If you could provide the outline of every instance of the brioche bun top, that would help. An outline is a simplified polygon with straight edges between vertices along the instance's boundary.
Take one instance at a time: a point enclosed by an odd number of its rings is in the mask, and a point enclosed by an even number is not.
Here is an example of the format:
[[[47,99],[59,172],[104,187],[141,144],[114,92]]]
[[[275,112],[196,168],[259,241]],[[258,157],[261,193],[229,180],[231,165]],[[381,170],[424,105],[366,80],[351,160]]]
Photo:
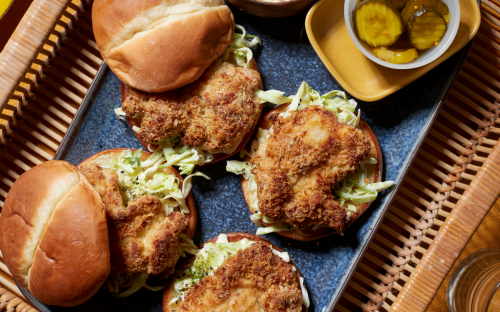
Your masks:
[[[47,305],[74,306],[82,303],[96,293],[110,272],[110,258],[106,217],[103,204],[98,194],[83,175],[72,165],[64,161],[48,161],[31,169],[18,178],[8,193],[0,218],[0,247],[4,260],[12,275],[23,287],[27,288],[36,299]]]
[[[199,78],[208,66],[225,51],[231,41],[234,29],[234,19],[232,13],[222,0],[96,0],[93,5],[92,19],[95,38],[101,54],[108,65],[121,81],[137,89],[149,92],[160,92],[177,89]]]

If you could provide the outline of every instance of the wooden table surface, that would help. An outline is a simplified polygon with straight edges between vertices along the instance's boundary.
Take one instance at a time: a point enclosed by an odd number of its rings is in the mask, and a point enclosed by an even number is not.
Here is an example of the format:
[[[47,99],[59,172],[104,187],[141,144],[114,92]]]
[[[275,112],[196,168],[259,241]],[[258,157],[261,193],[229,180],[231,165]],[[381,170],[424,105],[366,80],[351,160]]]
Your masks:
[[[500,200],[497,200],[479,227],[475,234],[474,234],[462,253],[461,253],[452,269],[439,289],[438,292],[427,310],[429,312],[439,312],[448,311],[446,299],[446,290],[451,273],[458,263],[459,263],[467,256],[479,250],[490,248],[500,248]],[[500,311],[500,295],[498,292],[494,297],[489,309],[489,311]]]

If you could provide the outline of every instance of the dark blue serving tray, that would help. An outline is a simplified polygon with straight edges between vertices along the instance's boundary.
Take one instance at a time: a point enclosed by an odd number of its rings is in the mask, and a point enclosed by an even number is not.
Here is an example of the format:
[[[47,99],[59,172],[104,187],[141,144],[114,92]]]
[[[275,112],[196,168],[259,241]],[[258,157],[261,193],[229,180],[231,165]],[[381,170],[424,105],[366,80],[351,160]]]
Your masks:
[[[375,102],[357,102],[363,117],[373,130],[379,141],[384,161],[384,180],[396,180],[396,186],[380,195],[365,213],[341,235],[334,235],[311,242],[299,242],[273,234],[264,236],[289,253],[304,276],[311,300],[309,311],[331,311],[355,269],[392,200],[415,155],[463,63],[472,42],[460,51],[419,79],[390,96]],[[259,36],[264,45],[254,53],[266,88],[285,91],[287,95],[295,94],[302,81],[306,81],[321,94],[341,88],[328,72],[308,42],[304,29],[305,13],[292,17],[280,19],[270,19],[253,16],[238,10],[229,5],[235,17],[235,22],[245,27],[248,33]],[[118,120],[113,109],[121,106],[120,97],[120,80],[104,65],[93,85],[93,91],[88,94],[63,143],[57,153],[55,158],[66,160],[76,165],[93,154],[105,149],[121,147],[141,148],[140,144],[126,123]],[[225,172],[226,161],[196,169],[212,177],[210,182],[199,177],[194,178],[193,191],[199,215],[194,241],[197,245],[221,233],[240,232],[255,233],[256,227],[249,219],[250,213],[242,193],[239,176]],[[123,299],[114,298],[105,290],[101,290],[85,304],[73,308],[47,307],[34,300],[25,289],[21,289],[31,303],[41,311],[161,311],[162,291],[156,292],[143,289],[131,296]],[[230,159],[240,159],[235,155]]]

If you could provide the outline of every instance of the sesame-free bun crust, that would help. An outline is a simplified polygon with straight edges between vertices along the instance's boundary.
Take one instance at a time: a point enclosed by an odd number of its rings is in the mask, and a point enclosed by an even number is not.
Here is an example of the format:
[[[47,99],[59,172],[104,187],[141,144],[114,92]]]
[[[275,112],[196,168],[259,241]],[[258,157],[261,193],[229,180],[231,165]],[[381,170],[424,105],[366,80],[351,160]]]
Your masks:
[[[8,193],[0,218],[0,247],[4,260],[12,275],[22,286],[29,290],[36,299],[45,304],[63,306],[74,306],[82,303],[95,294],[108,276],[110,269],[110,258],[107,225],[104,207],[99,196],[85,177],[72,165],[67,162],[54,160],[43,163],[22,174],[16,181]]]
[[[263,238],[252,234],[244,233],[228,233],[227,236],[229,242],[236,242],[246,238],[251,241],[260,242],[271,247],[279,252],[283,252],[283,250],[274,244]],[[168,280],[167,284],[163,293],[163,312],[171,312],[168,308],[170,302],[177,294],[174,288],[174,283],[176,275],[174,273]],[[189,256],[179,261],[177,268],[181,268],[179,269],[182,270],[193,263],[195,259],[195,256],[189,255]],[[199,245],[197,249],[202,249],[205,243],[215,243],[219,237],[213,237],[213,238]],[[303,277],[302,276],[298,268],[290,258],[290,264],[295,267],[296,271],[297,278]],[[303,305],[302,312],[307,312],[308,308]]]
[[[241,141],[236,148],[232,153],[219,153],[213,154],[214,158],[212,161],[204,164],[202,166],[219,162],[232,156],[237,153],[247,145],[249,141],[253,134],[253,131],[261,118],[263,109],[263,105],[259,105],[258,112],[251,130],[247,132]],[[123,103],[128,96],[130,91],[130,86],[123,83],[121,85],[121,99]],[[126,115],[126,119],[130,127],[132,130],[134,126],[139,127],[141,126],[141,122],[139,118],[132,118]],[[139,137],[135,131],[132,131],[136,137],[138,139],[145,149],[150,151],[156,149],[156,146],[144,141]],[[257,64],[253,58],[249,64],[249,68],[250,68],[259,72]],[[263,90],[263,83],[260,78],[258,89]],[[236,62],[230,59],[231,64]]]
[[[91,163],[95,163],[102,167],[102,166],[107,167],[112,160],[116,159],[120,156],[123,151],[130,150],[135,153],[138,149],[120,148],[114,148],[112,149],[105,150],[91,156],[79,164],[78,167],[82,167],[87,165]],[[195,233],[197,222],[197,215],[195,202],[191,191],[186,199],[186,204],[189,210],[189,214],[185,214],[188,220],[188,224],[186,228],[182,233],[186,235],[191,239],[193,238]],[[182,190],[183,179],[177,170],[173,167],[163,168],[165,174],[174,174],[179,179],[180,183],[180,189]],[[142,161],[145,161],[152,153],[145,151],[143,151]]]
[[[92,16],[93,28],[99,51],[110,68],[120,80],[140,90],[151,92],[160,92],[176,89],[199,78],[205,69],[225,51],[231,41],[234,29],[234,17],[229,9],[222,0],[97,0],[93,3]]]
[[[362,132],[365,134],[369,141],[371,146],[371,150],[368,156],[377,159],[377,164],[373,165],[369,164],[365,164],[367,171],[367,177],[371,183],[380,182],[382,177],[383,161],[381,151],[376,137],[371,129],[365,121],[361,118],[359,126]],[[302,235],[293,230],[275,232],[278,234],[285,237],[301,241],[310,241],[334,234],[339,232],[331,228],[325,227],[314,230],[310,227],[307,227],[301,230],[306,235]],[[263,116],[258,125],[259,128],[262,128],[267,130],[271,128],[272,123],[269,117],[275,113],[280,113],[285,111],[289,104],[284,104],[273,109]],[[357,205],[357,212],[352,214],[349,222],[345,225],[344,230],[365,212],[372,202]],[[250,203],[253,193],[248,191],[248,180],[241,176],[241,183],[244,196],[248,206],[252,213],[256,212],[250,207]],[[256,129],[252,138],[252,140],[256,139],[257,129]],[[246,156],[244,160],[246,161],[250,161],[250,157]],[[270,226],[262,222],[260,222],[265,226]]]

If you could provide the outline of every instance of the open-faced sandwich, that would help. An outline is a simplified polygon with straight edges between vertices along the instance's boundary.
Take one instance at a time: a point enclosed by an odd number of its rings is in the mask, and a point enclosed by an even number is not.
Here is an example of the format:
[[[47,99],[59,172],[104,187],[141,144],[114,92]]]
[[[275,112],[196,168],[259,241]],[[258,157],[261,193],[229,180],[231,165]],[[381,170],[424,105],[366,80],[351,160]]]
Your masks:
[[[201,245],[197,255],[187,257],[181,262],[177,274],[170,279],[163,295],[163,312],[198,311],[275,311],[306,312],[309,305],[309,297],[304,284],[304,280],[296,266],[290,259],[288,254],[268,241],[255,235],[239,233],[222,234]]]
[[[378,193],[392,185],[392,181],[382,182],[382,156],[377,140],[369,126],[360,117],[360,113],[355,115],[356,101],[347,99],[342,91],[333,91],[321,96],[304,82],[296,95],[292,98],[283,97],[282,93],[275,92],[273,97],[269,91],[268,101],[278,104],[288,102],[289,104],[276,107],[263,117],[249,152],[244,152],[246,162],[228,161],[227,170],[241,175],[243,192],[248,205],[253,214],[251,218],[253,222],[266,226],[257,230],[257,235],[275,232],[284,236],[299,240],[310,240],[341,232],[358,218],[376,198]]]
[[[174,268],[180,256],[196,248],[192,241],[196,227],[197,216],[194,199],[190,192],[192,176],[205,176],[198,172],[184,179],[179,174],[166,160],[161,149],[152,153],[131,149],[118,148],[102,151],[92,156],[78,165],[78,169],[87,179],[100,196],[105,208],[108,228],[111,258],[111,271],[107,281],[107,287],[114,294],[120,297],[128,296],[142,287],[152,288],[145,282],[149,276],[165,278],[174,272]],[[119,293],[122,287],[129,287],[126,291]]]
[[[261,116],[262,108],[254,92],[264,87],[250,48],[259,44],[261,39],[247,34],[242,26],[235,25],[242,33],[235,33],[234,16],[223,0],[197,0],[179,1],[157,0],[140,1],[132,0],[95,0],[92,12],[93,27],[98,47],[106,63],[122,82],[122,107],[116,110],[117,115],[125,116],[138,139],[147,150],[155,150],[158,146],[170,148],[175,152],[168,160],[176,159],[175,166],[183,166],[182,172],[190,173],[194,166],[218,161],[235,153],[245,146]]]
[[[216,162],[235,154],[247,144],[262,113],[262,106],[256,92],[263,89],[262,81],[255,61],[249,48],[260,43],[258,38],[246,34],[245,30],[237,25],[243,34],[235,33],[231,42],[222,56],[212,63],[196,81],[178,89],[160,93],[151,93],[138,90],[122,83],[122,108],[117,110],[117,114],[124,115],[139,141],[148,149],[155,149],[159,146],[170,148],[175,152],[171,157],[178,160],[173,164],[186,168]]]

